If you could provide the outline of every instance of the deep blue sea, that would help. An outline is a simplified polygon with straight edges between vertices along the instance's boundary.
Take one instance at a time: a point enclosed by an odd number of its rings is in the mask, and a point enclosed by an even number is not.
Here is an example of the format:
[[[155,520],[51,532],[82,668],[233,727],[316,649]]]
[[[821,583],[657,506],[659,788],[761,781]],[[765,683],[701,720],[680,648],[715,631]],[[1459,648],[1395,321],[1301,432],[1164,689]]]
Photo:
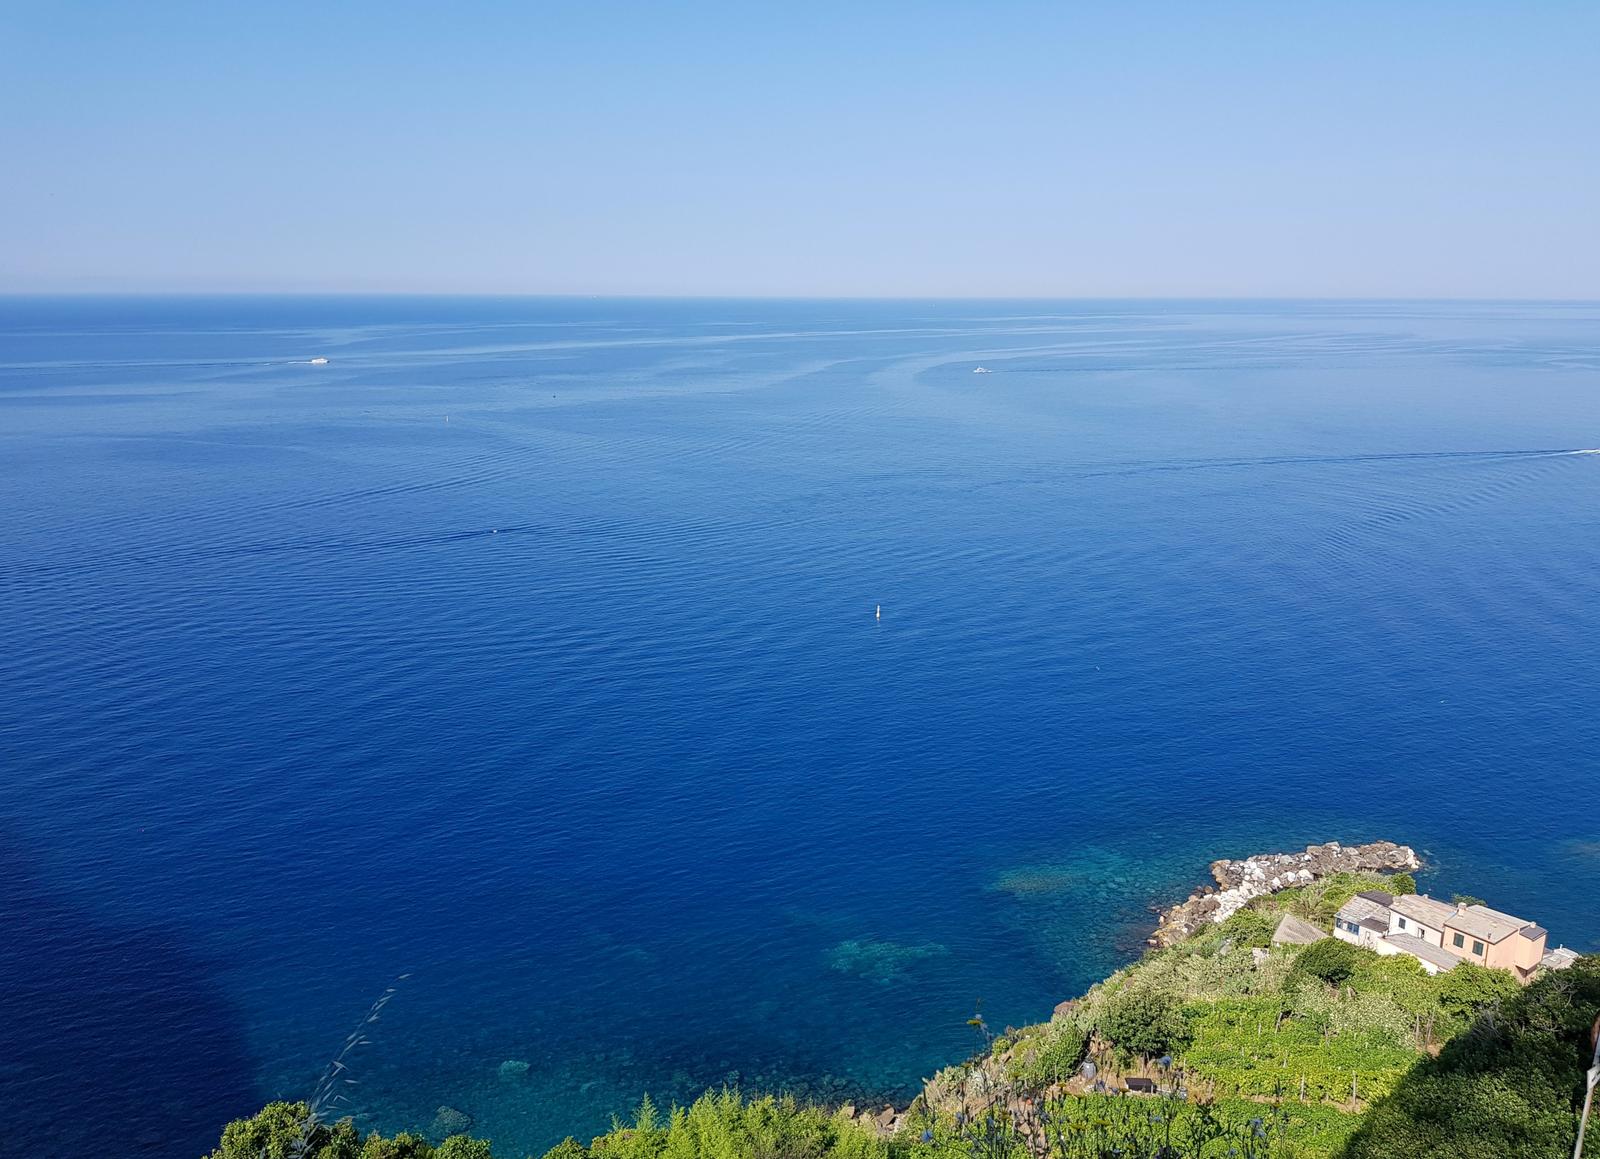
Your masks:
[[[1582,950],[1600,945],[1600,453],[1600,347],[1600,304],[785,302],[370,298],[0,299],[0,1154],[199,1156],[226,1122],[273,1097],[305,1097],[375,998],[398,987],[351,1064],[346,1106],[370,1126],[427,1128],[441,1104],[463,1109],[507,1157],[597,1131],[647,1093],[663,1103],[726,1081],[832,1099],[898,1097],[975,1046],[966,1018],[1031,1022],[1137,952],[1155,906],[1202,882],[1210,859],[1329,840],[1399,839],[1427,852],[1426,889],[1477,893]]]

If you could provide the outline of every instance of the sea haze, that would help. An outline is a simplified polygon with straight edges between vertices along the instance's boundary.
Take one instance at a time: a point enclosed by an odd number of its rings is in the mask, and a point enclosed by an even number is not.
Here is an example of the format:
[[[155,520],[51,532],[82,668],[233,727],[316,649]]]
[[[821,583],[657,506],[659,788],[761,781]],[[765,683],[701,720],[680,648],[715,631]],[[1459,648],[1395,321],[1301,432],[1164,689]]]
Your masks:
[[[18,1154],[200,1155],[229,1119],[273,1097],[305,1097],[373,999],[408,974],[351,1062],[348,1108],[371,1126],[427,1128],[441,1104],[465,1110],[507,1156],[599,1130],[647,1093],[661,1103],[728,1082],[834,1100],[898,1098],[971,1049],[975,1008],[994,1026],[1036,1020],[1138,950],[1154,905],[1187,893],[1214,858],[1327,840],[1399,839],[1425,850],[1434,892],[1470,892],[1547,925],[1554,941],[1593,950],[1600,925],[1599,681],[1600,393],[1600,306],[1576,304],[825,302],[236,298],[3,300],[0,312],[0,1117]]]

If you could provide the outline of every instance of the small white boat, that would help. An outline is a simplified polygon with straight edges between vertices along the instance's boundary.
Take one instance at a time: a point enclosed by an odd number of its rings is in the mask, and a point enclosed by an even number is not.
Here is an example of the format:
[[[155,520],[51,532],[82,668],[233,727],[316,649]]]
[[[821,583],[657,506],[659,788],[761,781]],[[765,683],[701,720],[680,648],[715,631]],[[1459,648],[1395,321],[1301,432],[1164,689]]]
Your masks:
[[[974,369],[973,373],[978,374],[988,374],[993,372],[987,368],[981,366]]]
[[[324,365],[328,363],[328,358],[319,356],[309,360],[311,365]]]

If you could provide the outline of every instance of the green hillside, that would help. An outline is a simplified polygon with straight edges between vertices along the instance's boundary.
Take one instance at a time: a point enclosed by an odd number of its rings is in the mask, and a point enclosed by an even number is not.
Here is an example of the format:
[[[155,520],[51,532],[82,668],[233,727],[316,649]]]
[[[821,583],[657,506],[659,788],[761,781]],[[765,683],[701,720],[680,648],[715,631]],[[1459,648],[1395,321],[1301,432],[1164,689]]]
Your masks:
[[[1150,953],[1062,1007],[1051,1021],[995,1034],[974,1018],[984,1048],[972,1058],[933,1077],[908,1109],[813,1108],[783,1097],[710,1091],[690,1107],[659,1111],[647,1101],[629,1120],[585,1145],[570,1140],[550,1152],[549,1159],[952,1159],[1211,1159],[1508,1159],[1569,1159],[1575,1139],[1591,1026],[1600,1015],[1600,955],[1521,987],[1509,974],[1465,964],[1433,977],[1407,956],[1385,957],[1331,938],[1308,946],[1271,946],[1271,934],[1285,912],[1329,928],[1334,911],[1356,891],[1383,882],[1359,875],[1340,876],[1263,899],[1178,945]],[[491,1159],[491,1144],[473,1139],[363,1136],[350,1123],[317,1123],[303,1104],[279,1104],[229,1126],[211,1159]],[[1600,1159],[1600,1123],[1593,1123],[1587,1144]]]

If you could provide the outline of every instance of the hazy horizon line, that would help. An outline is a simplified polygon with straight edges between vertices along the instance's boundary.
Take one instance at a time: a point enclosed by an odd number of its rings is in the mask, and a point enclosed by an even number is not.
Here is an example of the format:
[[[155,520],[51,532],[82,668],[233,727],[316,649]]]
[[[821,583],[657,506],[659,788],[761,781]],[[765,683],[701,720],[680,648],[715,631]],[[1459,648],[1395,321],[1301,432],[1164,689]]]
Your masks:
[[[1071,294],[1049,295],[1032,294],[914,295],[880,294],[679,294],[661,293],[458,290],[286,290],[246,289],[0,290],[0,299],[78,299],[111,298],[127,299],[236,298],[396,298],[519,299],[616,301],[927,302],[1326,302],[1600,304],[1598,297],[1371,294],[1367,295],[1277,294]]]

